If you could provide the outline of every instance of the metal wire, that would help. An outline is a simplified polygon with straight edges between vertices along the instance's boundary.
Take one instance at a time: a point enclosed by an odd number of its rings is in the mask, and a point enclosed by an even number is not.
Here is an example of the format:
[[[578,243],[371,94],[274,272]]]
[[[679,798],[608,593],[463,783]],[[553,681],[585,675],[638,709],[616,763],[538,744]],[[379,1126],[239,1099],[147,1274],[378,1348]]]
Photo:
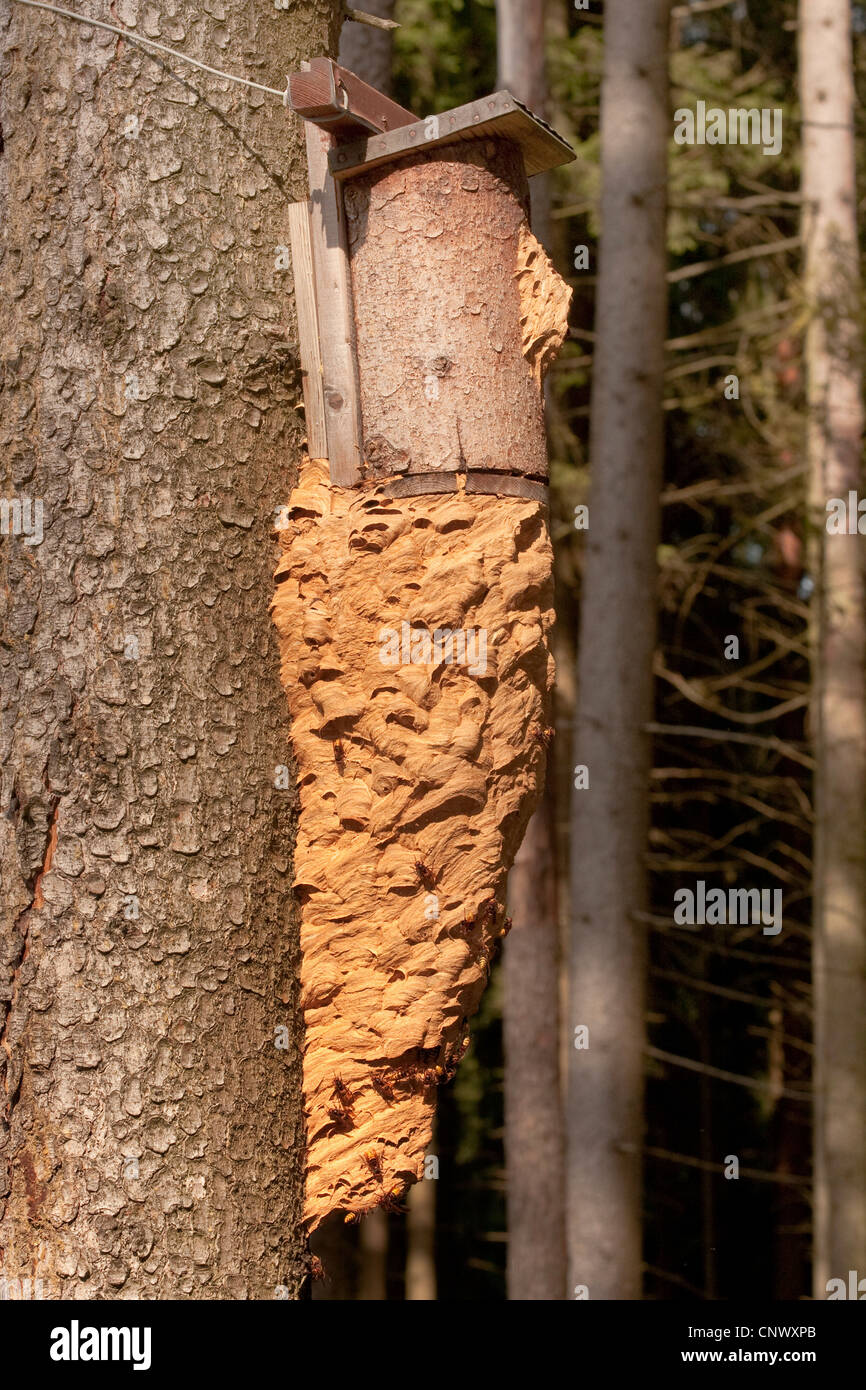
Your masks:
[[[79,13],[52,5],[45,0],[15,0],[15,3],[42,9],[89,26],[96,27],[115,33],[140,46],[153,48],[189,64],[212,75],[274,95],[285,101],[286,91],[271,88],[242,77],[211,67],[179,51],[161,43],[139,35],[129,29],[85,16]]]

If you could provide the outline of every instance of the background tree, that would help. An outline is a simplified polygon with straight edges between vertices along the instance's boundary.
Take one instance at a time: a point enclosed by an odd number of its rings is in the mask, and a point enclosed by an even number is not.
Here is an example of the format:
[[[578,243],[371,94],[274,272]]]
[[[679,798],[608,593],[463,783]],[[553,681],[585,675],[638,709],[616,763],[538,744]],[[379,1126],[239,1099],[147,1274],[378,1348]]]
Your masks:
[[[850,0],[800,0],[800,45],[803,158],[802,174],[805,287],[809,316],[805,344],[809,413],[808,452],[811,509],[818,583],[812,704],[816,769],[813,987],[815,1004],[814,1297],[826,1297],[827,1281],[863,1267],[866,1256],[866,851],[866,598],[861,535],[830,534],[826,502],[858,495],[863,480],[862,319],[855,161],[855,105]]]
[[[393,63],[393,31],[349,20],[343,26],[340,37],[339,63],[347,68],[381,91],[390,94],[392,86]],[[356,7],[384,19],[393,19],[395,0],[364,0],[364,4]]]
[[[38,1224],[67,1291],[80,1285],[151,1296],[209,1297],[208,1289],[272,1297],[278,1265],[294,1295],[304,1270],[295,1213],[301,1175],[284,1155],[275,1165],[290,1218],[267,1224],[269,1147],[248,1159],[248,1145],[278,1114],[301,1144],[291,1015],[275,1093],[252,1034],[276,1021],[258,990],[273,979],[274,940],[295,949],[286,911],[293,788],[269,789],[288,752],[279,690],[267,678],[268,511],[286,499],[301,431],[292,326],[281,339],[291,288],[282,206],[306,190],[293,123],[273,103],[88,30],[6,5],[2,10],[5,258],[0,423],[7,467],[0,502],[45,500],[44,544],[0,534],[3,696],[0,1020],[0,1185],[2,1274],[33,1273]],[[847,1011],[858,985],[838,959],[819,1003],[818,1052],[812,1042],[812,837],[830,836],[813,818],[809,656],[823,544],[845,594],[856,576],[847,539],[822,532],[828,489],[816,468],[811,530],[806,527],[806,364],[817,389],[813,454],[855,476],[848,414],[828,406],[860,366],[850,324],[862,325],[844,184],[850,127],[859,173],[866,167],[861,124],[806,117],[833,147],[814,165],[828,195],[809,199],[802,231],[815,247],[832,187],[842,189],[841,232],[805,297],[801,287],[797,0],[703,0],[673,6],[671,106],[783,107],[785,139],[778,159],[748,145],[669,146],[668,328],[662,401],[667,447],[656,607],[654,757],[649,779],[649,903],[634,915],[648,931],[644,1287],[647,1298],[800,1298],[809,1287],[813,1063],[821,1094],[838,1098],[819,1111],[818,1230],[842,1230],[838,1202],[859,1203],[855,1130],[863,1080],[836,1044],[863,1045],[845,1028],[823,1058],[837,998]],[[572,510],[588,496],[599,230],[599,102],[605,39],[601,10],[548,0],[549,120],[578,147],[580,159],[553,177],[550,245],[573,279],[572,338],[552,371],[551,517],[557,557],[557,737],[549,771],[557,799],[557,892],[566,897],[571,770],[572,660],[586,549]],[[503,1144],[503,970],[498,968],[472,1027],[472,1049],[438,1103],[435,1253],[441,1299],[503,1298],[508,1242]],[[395,86],[399,100],[421,112],[446,109],[496,88],[496,0],[396,0]],[[230,18],[216,64],[277,87],[300,58],[322,50],[336,7],[310,4]],[[387,1263],[374,1225],[341,1229],[315,1297],[410,1296],[407,1217],[389,1214]],[[672,891],[699,876],[713,885],[779,884],[784,890],[784,932],[769,940],[757,928],[678,930],[671,921]],[[221,960],[212,999],[241,1015],[220,1014],[205,1055],[186,1035],[201,962],[236,948],[253,882],[263,884],[263,927]],[[192,12],[155,20],[155,35],[212,63],[227,26]],[[238,1230],[279,1256],[204,1265],[220,1200]],[[95,1030],[118,1026],[93,1012],[94,981],[147,1027],[97,1041],[105,1061],[87,1065]],[[833,68],[832,104],[846,98],[835,26],[816,25],[810,56]],[[80,852],[72,804],[81,766],[85,815],[116,816],[115,788],[138,795],[116,827],[87,822]],[[237,1028],[246,1085],[266,1099],[248,1130],[232,1099],[239,1088],[228,1030]],[[112,1188],[99,1170],[119,1153],[160,1185],[154,1213],[143,1182]],[[861,659],[841,642],[842,665],[815,646],[832,689],[853,691]],[[178,285],[191,287],[176,343],[158,353],[150,325],[167,321]],[[859,1262],[818,1235],[815,1289]],[[851,5],[856,98],[862,106],[866,8]],[[215,515],[247,495],[256,518],[250,528]],[[113,1082],[121,1061],[158,1058],[133,1075],[128,1094]],[[205,836],[196,856],[172,847],[185,823]],[[830,1124],[846,1076],[855,1124]],[[818,911],[828,945],[839,952],[841,914]],[[206,1122],[193,1113],[175,1098],[188,1073]],[[853,712],[835,703],[816,753]],[[858,643],[855,613],[822,610]],[[206,700],[219,727],[198,739]],[[109,946],[96,977],[90,936]],[[739,1154],[739,1181],[723,1176],[728,1153]],[[169,900],[163,865],[181,866]],[[21,1141],[54,1129],[50,1149]],[[739,636],[738,659],[725,656],[726,634]],[[587,268],[572,266],[573,248],[586,245]],[[842,871],[834,840],[822,862]],[[192,1195],[216,1172],[208,1202]],[[845,889],[855,906],[856,856]],[[170,166],[176,129],[183,167]],[[267,835],[281,862],[264,864]],[[416,1248],[431,1246],[428,1214]],[[264,185],[245,197],[253,169]]]
[[[570,1050],[568,1105],[569,1283],[588,1286],[591,1299],[638,1299],[641,1294],[641,1149],[643,1142],[643,1067],[646,962],[645,927],[635,915],[645,909],[650,747],[646,727],[652,713],[652,660],[655,637],[655,588],[663,446],[662,393],[666,315],[666,162],[670,121],[667,99],[669,0],[649,0],[637,8],[627,0],[609,0],[605,8],[604,76],[601,100],[601,242],[597,299],[591,435],[592,485],[583,580],[574,760],[588,769],[589,787],[574,792],[572,815],[572,936],[568,1028],[588,1028],[588,1048]]]
[[[318,1252],[329,1275],[328,1280],[314,1288],[313,1295],[317,1301],[334,1301],[346,1298],[345,1275],[357,1265],[357,1296],[360,1301],[383,1301],[387,1298],[388,1216],[382,1209],[369,1213],[359,1231],[333,1220],[313,1238],[312,1248]],[[339,63],[379,90],[390,94],[393,83],[393,31],[347,20],[340,33]],[[387,19],[393,18],[395,0],[365,0],[365,12]]]
[[[43,544],[3,537],[2,746],[0,1029],[0,1245],[3,1275],[41,1275],[52,1298],[268,1298],[299,1295],[307,1260],[301,1226],[303,1146],[290,859],[295,795],[288,769],[287,716],[270,616],[275,510],[288,498],[301,441],[299,364],[292,316],[286,202],[307,195],[300,131],[275,98],[205,74],[105,32],[12,4],[2,13],[3,358],[2,429],[4,494],[44,502]],[[286,11],[229,0],[210,14],[190,4],[125,6],[125,22],[212,65],[279,89],[301,59],[336,46],[341,5],[327,0]]]
[[[549,770],[544,799],[531,821],[509,877],[508,905],[513,927],[503,949],[503,988],[505,1140],[508,1236],[508,1298],[515,1301],[563,1299],[566,1281],[564,1226],[564,1132],[559,1063],[559,953],[554,828],[553,769]],[[498,87],[506,88],[538,115],[547,115],[545,0],[497,0]],[[544,243],[549,240],[550,180],[542,175],[531,181],[533,233]]]

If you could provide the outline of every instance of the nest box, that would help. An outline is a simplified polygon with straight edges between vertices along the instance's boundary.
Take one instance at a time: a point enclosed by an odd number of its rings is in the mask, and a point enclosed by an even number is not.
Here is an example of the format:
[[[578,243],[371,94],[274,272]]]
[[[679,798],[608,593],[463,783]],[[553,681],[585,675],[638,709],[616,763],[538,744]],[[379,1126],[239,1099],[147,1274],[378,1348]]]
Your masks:
[[[561,342],[563,285],[529,230],[528,177],[574,159],[571,147],[506,91],[422,120],[326,58],[318,58],[290,77],[286,100],[305,122],[310,188],[310,200],[292,205],[290,223],[310,457],[328,460],[331,483],[346,488],[381,482],[395,496],[457,491],[459,474],[467,491],[544,499],[547,470],[541,380],[549,337],[551,357]]]

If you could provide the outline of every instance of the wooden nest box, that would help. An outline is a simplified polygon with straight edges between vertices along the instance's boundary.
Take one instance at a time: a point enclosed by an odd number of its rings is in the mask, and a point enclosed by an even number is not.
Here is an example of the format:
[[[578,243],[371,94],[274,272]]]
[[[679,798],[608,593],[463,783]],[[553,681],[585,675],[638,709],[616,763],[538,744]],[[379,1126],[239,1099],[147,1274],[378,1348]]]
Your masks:
[[[506,91],[421,120],[326,58],[318,58],[289,78],[288,103],[305,121],[310,184],[310,200],[292,206],[290,222],[310,457],[328,459],[331,484],[345,488],[384,482],[392,496],[465,490],[544,499],[547,470],[541,374],[562,340],[569,293],[529,230],[528,178],[575,158],[569,145]]]

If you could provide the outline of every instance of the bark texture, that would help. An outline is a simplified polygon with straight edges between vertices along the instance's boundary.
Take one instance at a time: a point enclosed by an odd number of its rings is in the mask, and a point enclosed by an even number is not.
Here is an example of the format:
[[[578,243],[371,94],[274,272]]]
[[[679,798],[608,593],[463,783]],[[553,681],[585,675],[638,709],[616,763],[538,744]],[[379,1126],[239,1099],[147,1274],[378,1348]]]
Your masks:
[[[528,234],[527,188],[520,149],[508,141],[481,140],[448,146],[377,169],[345,184],[345,198],[354,298],[367,477],[445,471],[484,470],[547,478],[547,456],[539,378],[525,353],[518,326],[526,300],[519,283],[521,246]]]
[[[641,1151],[643,1132],[645,938],[635,914],[645,906],[650,746],[644,727],[651,718],[656,568],[663,444],[662,381],[666,310],[665,192],[667,143],[670,132],[667,92],[669,0],[609,0],[605,8],[605,47],[601,113],[602,223],[592,401],[592,485],[581,616],[575,761],[589,768],[589,788],[573,792],[572,948],[568,1034],[581,1025],[589,1028],[589,1047],[572,1049],[568,1101],[569,1284],[587,1286],[590,1299],[638,1299],[641,1292]]]
[[[334,1209],[361,1214],[419,1178],[429,1144],[437,1083],[454,1070],[467,1038],[465,1021],[478,1007],[492,952],[503,932],[505,878],[538,795],[545,759],[544,739],[552,666],[547,640],[551,610],[551,552],[544,507],[535,502],[463,494],[390,500],[378,489],[332,489],[326,461],[306,461],[288,506],[274,605],[301,793],[294,882],[301,907],[302,997],[306,1031],[304,1078],[308,1146],[307,1215],[313,1228]],[[488,644],[484,663],[432,656],[417,635],[395,661],[384,662],[383,628],[401,632],[405,622],[413,633],[484,631]]]
[[[273,513],[289,487],[300,442],[298,366],[286,261],[286,200],[305,195],[305,166],[296,130],[276,100],[155,56],[101,31],[12,5],[1,14],[3,155],[2,440],[5,495],[44,499],[44,543],[2,539],[0,872],[0,1274],[43,1277],[48,1296],[68,1298],[267,1298],[296,1296],[306,1265],[301,1224],[303,1134],[291,878],[294,790],[274,772],[291,757],[270,621]],[[119,0],[117,20],[212,64],[271,85],[338,34],[338,4],[312,0],[287,12],[230,0],[206,7]]]
[[[816,783],[813,977],[815,998],[814,1297],[827,1298],[827,1281],[866,1267],[866,776],[866,594],[862,535],[828,535],[825,508],[830,497],[848,501],[849,490],[862,493],[864,416],[855,155],[853,62],[849,0],[800,0],[800,46],[803,147],[802,180],[806,294],[811,315],[806,338],[809,414],[808,458],[819,576],[814,634],[813,734],[816,758]]]

